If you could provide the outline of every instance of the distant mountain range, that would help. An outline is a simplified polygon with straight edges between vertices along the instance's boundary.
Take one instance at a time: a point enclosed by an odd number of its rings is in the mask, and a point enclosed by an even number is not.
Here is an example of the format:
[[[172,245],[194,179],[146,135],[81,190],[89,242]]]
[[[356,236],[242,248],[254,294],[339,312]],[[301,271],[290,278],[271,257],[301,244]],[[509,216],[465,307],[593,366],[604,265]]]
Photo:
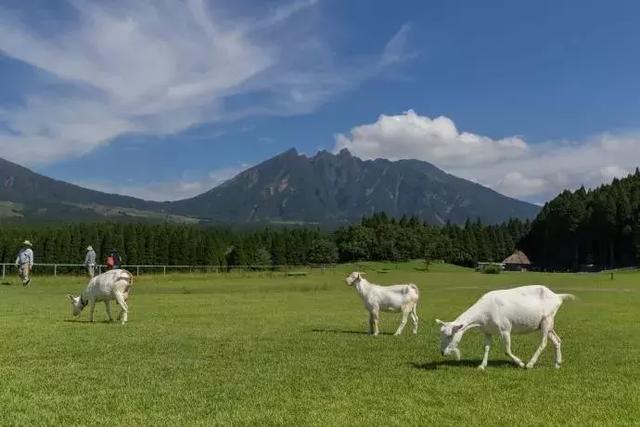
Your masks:
[[[335,155],[323,150],[310,158],[291,149],[243,172],[209,191],[192,198],[171,202],[155,202],[91,190],[43,176],[16,164],[0,159],[0,223],[25,222],[88,221],[101,219],[248,224],[274,223],[287,224],[317,224],[331,226],[357,221],[364,215],[383,211],[392,216],[414,215],[432,223],[460,223],[469,218],[479,218],[485,223],[499,223],[512,217],[533,218],[539,210],[537,206],[507,197],[480,185],[448,174],[429,163],[415,160],[392,161],[381,159],[363,161],[344,150]]]

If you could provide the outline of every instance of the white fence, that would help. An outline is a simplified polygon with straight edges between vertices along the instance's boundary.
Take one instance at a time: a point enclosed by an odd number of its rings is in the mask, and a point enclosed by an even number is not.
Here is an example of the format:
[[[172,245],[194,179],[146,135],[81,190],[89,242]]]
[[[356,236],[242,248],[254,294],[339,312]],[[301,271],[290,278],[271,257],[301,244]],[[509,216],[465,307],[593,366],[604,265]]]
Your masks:
[[[334,268],[336,264],[323,264],[321,265],[293,266],[289,265],[242,265],[224,266],[216,265],[122,265],[121,267],[130,271],[138,276],[143,273],[156,273],[165,275],[169,272],[192,272],[223,273],[235,271],[272,271],[293,272],[294,269],[304,269],[313,268],[317,269]],[[52,273],[55,277],[59,274],[85,274],[88,268],[83,264],[55,263],[34,263],[34,269],[36,273],[47,272]],[[2,280],[9,274],[17,274],[17,265],[10,263],[1,263],[2,269]],[[105,265],[96,265],[96,271],[98,274],[107,269]]]

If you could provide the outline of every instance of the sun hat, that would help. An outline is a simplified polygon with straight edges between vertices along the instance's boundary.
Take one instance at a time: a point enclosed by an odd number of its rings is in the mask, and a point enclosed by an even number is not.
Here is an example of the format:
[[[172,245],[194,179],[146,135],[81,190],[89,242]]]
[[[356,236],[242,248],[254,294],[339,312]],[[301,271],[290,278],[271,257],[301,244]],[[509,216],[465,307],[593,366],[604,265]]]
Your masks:
[[[23,245],[28,246],[32,246],[32,244],[29,240],[25,240],[23,243]]]
[[[89,245],[86,249],[88,251],[89,251],[93,250],[92,246]]]

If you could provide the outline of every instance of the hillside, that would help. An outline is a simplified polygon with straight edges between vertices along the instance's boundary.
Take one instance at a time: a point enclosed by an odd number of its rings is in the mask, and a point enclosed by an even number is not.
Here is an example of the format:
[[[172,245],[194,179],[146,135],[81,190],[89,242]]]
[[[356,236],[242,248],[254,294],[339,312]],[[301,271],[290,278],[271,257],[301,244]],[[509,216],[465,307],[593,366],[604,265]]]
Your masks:
[[[392,161],[381,159],[363,161],[344,150],[335,155],[323,150],[313,157],[302,155],[292,149],[243,172],[210,191],[190,199],[169,203],[169,210],[184,215],[193,215],[223,222],[292,222],[328,224],[350,223],[375,212],[384,212],[395,217],[415,215],[433,224],[462,223],[468,218],[479,218],[485,223],[499,223],[512,217],[533,218],[539,210],[536,206],[504,196],[490,189],[446,173],[429,163],[415,160]]]
[[[172,202],[154,202],[91,190],[43,176],[16,164],[0,159],[0,220],[4,223],[60,221],[89,221],[99,219],[130,221],[208,222],[242,224],[317,224],[332,226],[357,221],[363,216],[382,211],[393,217],[415,216],[434,224],[461,223],[468,219],[480,218],[484,223],[497,223],[512,218],[533,218],[539,210],[536,206],[504,196],[490,189],[446,173],[429,163],[415,160],[392,161],[381,159],[364,161],[343,150],[336,155],[323,151],[312,157],[302,155],[291,149],[241,173],[209,191],[189,199]]]

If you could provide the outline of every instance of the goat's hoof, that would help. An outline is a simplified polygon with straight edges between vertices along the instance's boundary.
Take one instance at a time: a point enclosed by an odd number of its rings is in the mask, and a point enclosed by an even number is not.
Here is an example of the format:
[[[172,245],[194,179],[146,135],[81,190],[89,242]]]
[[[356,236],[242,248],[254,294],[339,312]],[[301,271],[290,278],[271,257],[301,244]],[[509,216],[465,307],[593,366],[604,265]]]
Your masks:
[[[558,363],[557,363],[553,366],[555,366],[555,369],[560,369],[561,365]]]
[[[525,368],[525,364],[523,362],[520,362],[516,364],[521,368]]]
[[[486,366],[484,365],[479,365],[477,369],[483,371],[484,371]]]
[[[393,334],[395,335],[393,336],[399,336],[402,334],[397,332]]]
[[[525,369],[532,369],[534,366],[535,365],[531,363],[527,363],[525,367],[527,368]]]

